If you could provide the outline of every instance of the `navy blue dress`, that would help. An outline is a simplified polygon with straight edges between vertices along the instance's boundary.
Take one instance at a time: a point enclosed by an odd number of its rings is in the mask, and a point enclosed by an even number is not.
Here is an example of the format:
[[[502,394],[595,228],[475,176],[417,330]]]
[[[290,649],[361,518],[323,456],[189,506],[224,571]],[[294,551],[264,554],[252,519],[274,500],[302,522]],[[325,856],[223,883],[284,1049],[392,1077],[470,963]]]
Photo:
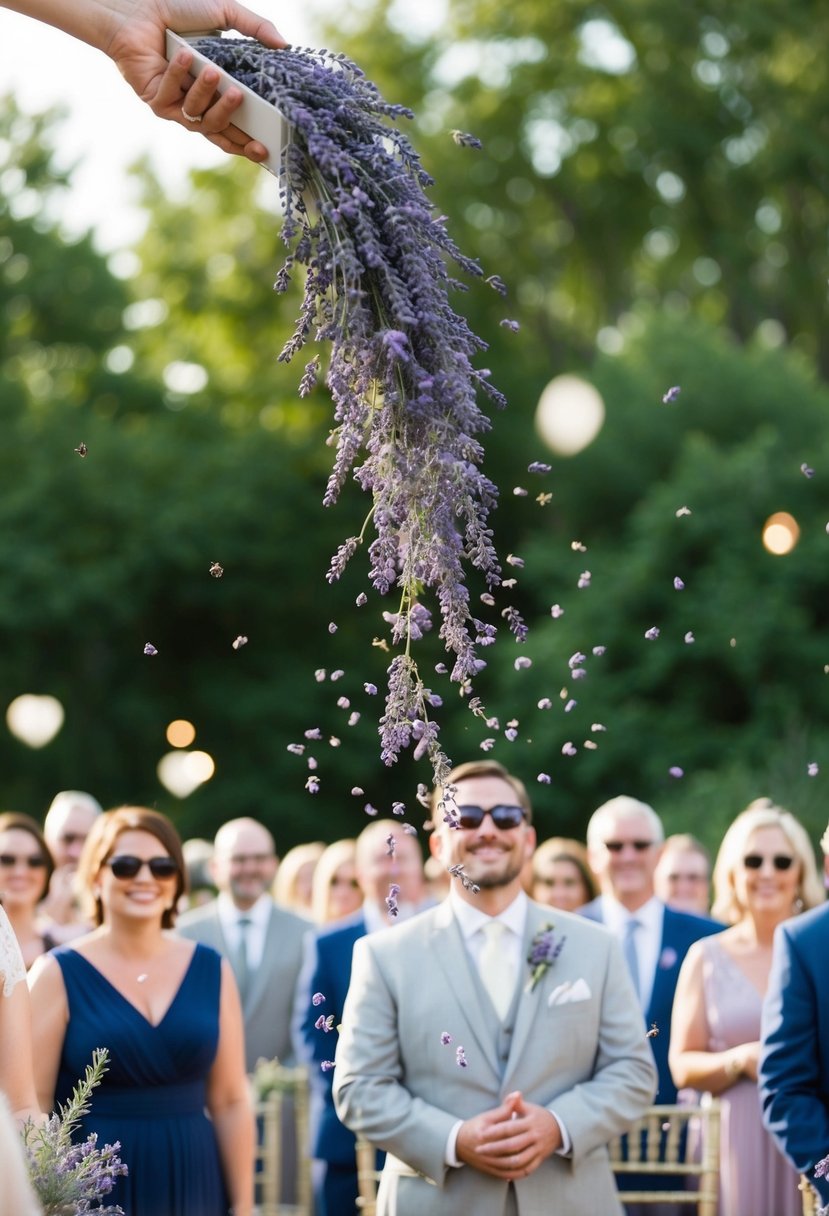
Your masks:
[[[175,997],[160,1023],[155,1027],[87,959],[69,945],[52,952],[60,966],[68,998],[69,1018],[60,1064],[56,1100],[64,1104],[91,1062],[94,1048],[106,1047],[110,1055],[107,1073],[92,1097],[90,1113],[81,1126],[80,1135],[97,1132],[99,1145],[120,1141],[120,1156],[129,1169],[128,1177],[118,1179],[106,1202],[121,1205],[126,1216],[227,1216],[228,1206],[214,1129],[205,1111],[206,1083],[218,1046],[221,958],[217,952],[199,943]]]

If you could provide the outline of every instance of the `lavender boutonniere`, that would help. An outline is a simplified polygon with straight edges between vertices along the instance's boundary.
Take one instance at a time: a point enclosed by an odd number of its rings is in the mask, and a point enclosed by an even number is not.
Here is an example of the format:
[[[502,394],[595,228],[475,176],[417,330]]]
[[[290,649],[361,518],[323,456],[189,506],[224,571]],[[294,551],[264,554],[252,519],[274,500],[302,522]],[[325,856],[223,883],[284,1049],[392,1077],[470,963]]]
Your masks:
[[[553,923],[547,923],[533,938],[527,960],[531,970],[531,975],[526,987],[526,991],[531,992],[541,980],[547,971],[556,961],[566,940],[566,936],[555,936]]]

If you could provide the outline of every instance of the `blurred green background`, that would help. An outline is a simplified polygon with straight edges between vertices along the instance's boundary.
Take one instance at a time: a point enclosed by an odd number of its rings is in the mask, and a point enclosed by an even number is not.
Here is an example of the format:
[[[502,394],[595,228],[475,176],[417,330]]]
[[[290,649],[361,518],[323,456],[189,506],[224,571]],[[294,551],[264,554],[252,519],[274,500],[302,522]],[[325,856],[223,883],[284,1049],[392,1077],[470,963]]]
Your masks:
[[[767,793],[802,816],[816,840],[826,825],[829,505],[829,329],[829,129],[824,88],[829,16],[810,4],[728,2],[713,13],[656,0],[617,2],[452,0],[440,29],[410,29],[401,4],[348,5],[318,40],[353,56],[386,96],[416,110],[412,133],[459,246],[508,283],[508,301],[479,285],[455,302],[491,347],[485,362],[511,403],[488,436],[486,470],[503,491],[495,522],[500,552],[520,555],[514,598],[531,626],[524,648],[503,635],[475,689],[498,724],[488,725],[436,674],[444,745],[455,762],[478,755],[481,742],[530,784],[541,832],[580,835],[593,808],[620,791],[651,801],[671,830],[692,830],[715,848],[725,825],[749,799]],[[389,635],[361,553],[339,587],[324,581],[330,555],[360,525],[367,506],[354,486],[335,509],[322,508],[332,411],[323,387],[301,402],[295,388],[302,369],[275,362],[300,300],[271,291],[282,253],[278,217],[265,202],[260,172],[240,162],[192,174],[190,198],[170,201],[146,165],[136,167],[150,222],[132,257],[99,255],[90,239],[68,242],[50,216],[66,182],[53,166],[56,116],[24,117],[8,97],[0,103],[0,705],[25,692],[59,698],[66,724],[49,745],[33,751],[0,726],[0,803],[40,816],[58,788],[90,789],[105,805],[134,800],[171,812],[185,835],[210,835],[225,818],[250,813],[273,827],[280,847],[359,832],[367,800],[385,813],[400,798],[418,823],[413,794],[428,765],[381,765],[376,730],[384,678],[390,655],[373,642]],[[574,457],[551,453],[533,427],[541,391],[558,374],[578,373],[600,391],[607,417],[597,439]],[[216,775],[184,800],[170,795],[155,775],[169,721],[184,718],[196,725],[195,745],[215,758]],[[799,526],[799,543],[784,557],[762,547],[763,526],[774,512],[789,512]],[[474,132],[484,151],[456,147],[450,129]],[[443,657],[433,637],[420,644],[424,671]],[[584,652],[587,678],[572,680],[567,659]],[[319,793],[305,791],[309,757],[318,764]],[[533,459],[553,464],[549,475],[527,473]],[[498,325],[505,316],[521,321],[517,335]],[[670,385],[682,386],[674,404],[661,402]]]

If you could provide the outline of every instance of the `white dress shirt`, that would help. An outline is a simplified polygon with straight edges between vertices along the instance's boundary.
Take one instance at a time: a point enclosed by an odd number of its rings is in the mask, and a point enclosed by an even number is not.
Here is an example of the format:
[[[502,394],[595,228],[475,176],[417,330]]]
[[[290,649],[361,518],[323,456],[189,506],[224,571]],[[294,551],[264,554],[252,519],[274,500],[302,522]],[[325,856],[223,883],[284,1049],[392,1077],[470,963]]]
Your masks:
[[[494,918],[460,897],[453,883],[448,897],[466,947],[476,968],[480,971],[480,962],[485,943],[484,925],[493,919],[500,921],[508,931],[502,939],[503,950],[510,953],[517,983],[520,979],[522,966],[525,962],[522,949],[528,910],[528,897],[521,890],[512,903]],[[457,1136],[464,1120],[458,1120],[452,1127],[446,1144],[445,1157],[446,1164],[457,1168],[463,1164],[456,1155]],[[564,1123],[550,1110],[559,1125],[562,1143],[556,1154],[567,1155],[571,1150],[572,1142]]]
[[[602,895],[602,913],[603,923],[620,942],[624,941],[627,923],[632,917],[640,923],[634,935],[634,942],[637,955],[641,1006],[644,1012],[649,1008],[662,943],[664,914],[664,904],[654,896],[632,914],[612,896]]]
[[[240,918],[247,918],[250,922],[246,931],[246,948],[248,967],[251,972],[260,965],[264,955],[265,941],[274,901],[268,893],[263,893],[248,910],[240,910],[227,893],[221,892],[217,900],[217,910],[222,931],[231,958],[237,958],[241,942]]]

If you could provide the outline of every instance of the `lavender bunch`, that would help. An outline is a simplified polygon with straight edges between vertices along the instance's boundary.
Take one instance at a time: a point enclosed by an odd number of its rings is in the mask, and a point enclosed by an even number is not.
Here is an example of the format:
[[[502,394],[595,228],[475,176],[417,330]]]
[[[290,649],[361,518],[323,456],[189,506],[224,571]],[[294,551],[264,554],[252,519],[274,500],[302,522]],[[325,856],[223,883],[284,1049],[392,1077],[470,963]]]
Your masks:
[[[119,1143],[97,1148],[97,1136],[93,1133],[80,1143],[73,1143],[72,1134],[89,1109],[92,1092],[100,1083],[106,1069],[108,1054],[104,1048],[93,1052],[93,1062],[86,1070],[84,1078],[74,1090],[70,1101],[41,1126],[29,1121],[22,1131],[31,1182],[45,1216],[85,1216],[88,1212],[101,1216],[123,1216],[123,1209],[116,1205],[103,1206],[102,1201],[112,1190],[118,1177],[127,1174],[127,1167],[118,1157]]]
[[[479,392],[500,407],[506,401],[472,359],[487,346],[449,305],[448,289],[464,286],[449,275],[450,264],[477,278],[483,271],[457,248],[424,192],[431,182],[408,138],[390,123],[413,114],[404,107],[384,102],[375,85],[345,56],[310,50],[271,51],[247,40],[204,39],[197,49],[280,110],[293,130],[282,160],[283,239],[290,250],[276,278],[275,290],[286,291],[296,266],[305,267],[304,297],[295,328],[279,357],[287,363],[310,341],[332,343],[326,383],[333,397],[336,423],[330,441],[337,451],[323,502],[332,505],[351,474],[373,502],[360,534],[347,539],[332,559],[327,579],[337,580],[373,525],[375,535],[368,548],[371,583],[383,596],[396,587],[401,595],[392,638],[404,648],[389,667],[389,691],[380,727],[383,760],[389,765],[412,743],[417,755],[429,753],[438,780],[448,769],[410,646],[423,630],[425,590],[436,595],[441,619],[440,636],[455,659],[450,677],[466,689],[483,663],[476,658],[474,637],[483,627],[471,617],[464,565],[478,569],[490,590],[502,581],[487,515],[497,502],[497,489],[479,467],[484,452],[478,437],[491,424],[476,402]],[[312,391],[321,361],[317,355],[306,366],[300,384],[301,396]],[[495,275],[488,281],[499,293],[504,287]]]

